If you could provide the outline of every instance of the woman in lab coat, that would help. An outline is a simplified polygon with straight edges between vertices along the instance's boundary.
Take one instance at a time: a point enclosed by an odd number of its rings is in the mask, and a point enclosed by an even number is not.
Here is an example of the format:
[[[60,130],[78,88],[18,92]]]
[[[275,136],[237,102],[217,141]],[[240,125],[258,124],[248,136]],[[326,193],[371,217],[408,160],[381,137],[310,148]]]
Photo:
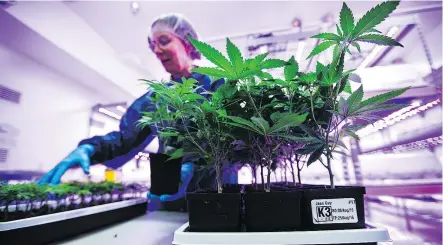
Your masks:
[[[41,178],[40,183],[58,184],[62,176],[69,168],[79,165],[85,173],[89,175],[89,168],[91,164],[102,163],[109,167],[116,169],[134,157],[138,152],[142,151],[152,142],[157,139],[154,128],[146,127],[142,129],[137,126],[137,122],[142,116],[142,112],[155,110],[155,106],[149,101],[154,91],[150,90],[131,105],[121,120],[119,130],[107,134],[103,136],[97,136],[81,141],[77,148],[45,175]],[[197,33],[188,21],[179,14],[161,16],[153,22],[148,40],[149,46],[159,60],[167,72],[171,74],[171,79],[179,83],[183,77],[196,79],[205,90],[213,90],[223,82],[222,80],[213,83],[208,76],[191,72],[194,60],[200,58],[200,54],[190,43],[187,36],[197,39]],[[196,183],[189,182],[196,182],[197,178],[194,174],[194,164],[188,162],[182,163],[181,159],[165,163],[167,157],[161,153],[163,149],[159,149],[158,154],[150,154],[151,168],[151,189],[148,198],[157,199],[163,202],[179,201],[184,204],[184,194],[188,191],[196,188]],[[206,178],[208,184],[212,184],[210,178]],[[176,188],[179,182],[178,191]],[[158,144],[160,148],[163,144]]]

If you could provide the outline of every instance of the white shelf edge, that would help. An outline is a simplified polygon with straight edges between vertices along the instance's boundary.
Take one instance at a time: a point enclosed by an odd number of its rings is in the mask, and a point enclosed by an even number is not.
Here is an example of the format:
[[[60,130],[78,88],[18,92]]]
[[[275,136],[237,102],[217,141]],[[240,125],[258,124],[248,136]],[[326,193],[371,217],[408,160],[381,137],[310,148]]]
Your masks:
[[[0,232],[32,226],[44,224],[63,220],[76,218],[82,216],[94,214],[117,209],[135,205],[146,202],[148,201],[142,197],[137,199],[129,200],[122,201],[90,207],[67,211],[51,214],[43,215],[35,217],[12,221],[6,222],[0,222]]]
[[[371,225],[365,229],[337,230],[311,231],[276,232],[234,232],[230,233],[220,232],[215,233],[201,232],[184,232],[188,226],[187,222],[174,232],[174,236],[173,245],[210,245],[214,244],[221,245],[269,245],[281,244],[294,245],[325,244],[361,243],[382,242],[386,242],[391,241],[388,230],[381,227],[375,227]]]

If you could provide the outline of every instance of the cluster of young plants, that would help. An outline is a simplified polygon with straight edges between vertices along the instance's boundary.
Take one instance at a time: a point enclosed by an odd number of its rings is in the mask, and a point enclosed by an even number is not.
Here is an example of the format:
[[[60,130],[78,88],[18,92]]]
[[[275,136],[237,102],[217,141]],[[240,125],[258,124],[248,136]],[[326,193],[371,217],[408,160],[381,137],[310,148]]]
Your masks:
[[[137,190],[132,186],[125,186],[121,184],[112,182],[86,183],[74,182],[72,183],[65,183],[58,185],[40,185],[35,183],[17,184],[6,184],[4,183],[0,185],[0,210],[2,214],[1,221],[7,221],[42,215],[55,212],[58,212],[101,204],[114,201],[119,201],[128,197],[124,195],[128,192],[133,193]],[[130,194],[131,199],[134,195]]]
[[[216,170],[218,192],[222,193],[222,169],[228,164],[239,161],[247,163],[255,169],[259,166],[268,170],[265,191],[271,191],[270,174],[273,167],[284,155],[291,164],[296,161],[298,170],[292,170],[295,183],[295,171],[300,182],[301,158],[307,158],[306,166],[319,161],[329,172],[331,189],[334,185],[331,163],[335,153],[340,152],[345,148],[343,137],[352,137],[358,139],[357,130],[379,119],[377,112],[397,109],[405,106],[385,103],[405,92],[407,88],[395,90],[365,99],[362,84],[357,90],[352,91],[350,81],[361,83],[361,79],[354,73],[355,69],[345,70],[345,57],[353,48],[360,52],[360,43],[365,42],[377,45],[394,46],[403,46],[374,28],[382,22],[397,8],[399,1],[388,1],[380,4],[369,11],[356,22],[351,10],[344,2],[340,14],[340,25],[336,25],[336,33],[321,33],[312,37],[321,41],[312,51],[307,58],[311,58],[333,47],[333,58],[329,64],[317,63],[314,71],[302,72],[293,56],[289,60],[267,59],[267,53],[251,58],[245,59],[238,48],[228,38],[226,48],[227,58],[216,49],[205,43],[189,38],[194,47],[215,66],[193,68],[194,72],[209,75],[215,80],[224,79],[225,83],[213,91],[205,91],[196,80],[183,78],[181,83],[172,82],[165,84],[145,80],[155,92],[154,101],[158,110],[152,112],[145,112],[140,122],[144,126],[155,124],[165,145],[174,147],[165,151],[173,158],[185,157],[189,160],[197,161]],[[285,74],[281,77],[275,77],[268,73],[268,69],[282,68]]]

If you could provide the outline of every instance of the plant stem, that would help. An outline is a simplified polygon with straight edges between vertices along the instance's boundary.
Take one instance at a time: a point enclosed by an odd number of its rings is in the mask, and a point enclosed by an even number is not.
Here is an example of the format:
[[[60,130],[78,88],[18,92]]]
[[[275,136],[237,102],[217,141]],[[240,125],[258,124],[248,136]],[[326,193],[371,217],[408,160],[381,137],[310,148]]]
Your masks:
[[[254,101],[250,93],[249,94],[249,90],[247,90],[247,94],[249,99],[252,104],[255,111],[259,117],[261,117],[261,113],[260,112],[256,106]]]
[[[330,157],[327,157],[327,167],[330,179],[331,187],[331,189],[335,189],[333,177],[333,174],[331,168]]]
[[[292,181],[294,182],[292,182],[295,187],[296,183],[295,174],[293,163],[294,162],[290,161],[291,171],[292,177]]]
[[[300,158],[296,156],[297,168],[298,182],[301,186],[302,182],[301,184],[301,171],[302,167],[301,169],[299,165],[300,161]]]
[[[326,132],[325,142],[327,151],[326,155],[327,161],[327,167],[330,179],[331,188],[333,189],[333,178],[330,166],[330,162],[329,145],[329,139],[330,129],[332,122],[332,116],[330,117],[328,121],[328,126]]]
[[[267,168],[268,172],[267,177],[267,183],[266,192],[270,192],[270,185],[271,169],[271,165],[272,161],[269,160],[268,163]]]
[[[260,161],[261,174],[261,178],[263,187],[264,190],[265,188],[265,183],[266,183],[264,179],[264,176],[263,169],[264,171],[262,161]]]
[[[310,91],[310,96],[311,110],[312,116],[314,121],[317,126],[318,124],[315,118],[314,109],[312,94],[312,91]]]
[[[219,163],[218,158],[215,163],[216,176],[217,186],[217,190],[220,195],[223,192],[221,176],[220,161]]]

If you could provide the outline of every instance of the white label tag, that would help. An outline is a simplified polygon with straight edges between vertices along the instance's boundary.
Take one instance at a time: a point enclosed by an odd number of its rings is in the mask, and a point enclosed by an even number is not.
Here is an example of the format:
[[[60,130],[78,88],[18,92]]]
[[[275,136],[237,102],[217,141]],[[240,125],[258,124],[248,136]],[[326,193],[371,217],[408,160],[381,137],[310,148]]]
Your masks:
[[[312,212],[313,224],[325,224],[348,223],[357,223],[358,219],[356,206],[354,198],[343,198],[339,199],[319,199],[311,201]]]

